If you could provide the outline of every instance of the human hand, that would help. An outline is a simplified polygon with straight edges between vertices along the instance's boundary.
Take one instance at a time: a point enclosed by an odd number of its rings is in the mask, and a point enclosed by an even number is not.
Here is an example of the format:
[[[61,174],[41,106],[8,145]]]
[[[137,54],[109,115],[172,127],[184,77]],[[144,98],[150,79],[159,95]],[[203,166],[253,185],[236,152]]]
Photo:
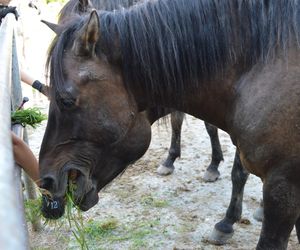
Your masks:
[[[50,87],[44,84],[43,84],[40,92],[50,99]]]

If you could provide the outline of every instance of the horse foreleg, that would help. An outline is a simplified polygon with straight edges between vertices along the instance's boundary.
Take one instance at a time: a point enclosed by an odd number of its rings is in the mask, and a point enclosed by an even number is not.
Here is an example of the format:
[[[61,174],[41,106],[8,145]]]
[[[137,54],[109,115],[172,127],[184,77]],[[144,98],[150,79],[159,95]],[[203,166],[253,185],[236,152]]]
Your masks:
[[[245,184],[248,178],[249,174],[243,167],[240,161],[239,155],[236,150],[236,152],[233,167],[231,175],[232,181],[232,191],[231,200],[224,219],[223,219],[215,225],[214,229],[210,236],[208,240],[212,243],[218,245],[222,245],[226,243],[233,235],[234,230],[233,229],[233,224],[238,221],[241,217],[242,209],[242,204],[244,189]]]
[[[171,143],[167,159],[158,167],[157,172],[158,174],[163,175],[167,175],[173,173],[174,169],[174,162],[178,156],[179,157],[180,157],[181,151],[181,130],[184,117],[184,113],[176,111],[171,113],[171,120],[172,134]]]
[[[210,137],[210,139],[212,150],[212,155],[211,162],[206,171],[204,175],[204,180],[208,182],[212,182],[216,181],[219,177],[220,175],[220,171],[219,173],[218,169],[220,162],[224,160],[223,158],[223,154],[221,148],[220,141],[219,143],[218,131],[217,127],[214,126],[204,121],[206,129]]]
[[[297,227],[300,210],[300,199],[299,195],[300,191],[300,184],[296,174],[293,175],[289,170],[293,168],[291,166],[288,171],[288,168],[281,170],[274,170],[277,172],[269,173],[264,182],[263,194],[264,212],[264,218],[259,241],[257,247],[260,250],[264,249],[281,250],[287,248],[289,236],[295,224]],[[287,172],[290,176],[285,176]]]

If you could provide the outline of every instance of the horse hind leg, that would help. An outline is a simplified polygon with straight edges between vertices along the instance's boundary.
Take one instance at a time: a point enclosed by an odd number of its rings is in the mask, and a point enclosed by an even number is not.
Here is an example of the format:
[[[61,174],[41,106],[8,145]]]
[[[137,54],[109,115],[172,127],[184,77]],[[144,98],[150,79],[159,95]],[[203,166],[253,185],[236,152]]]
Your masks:
[[[264,211],[263,206],[263,202],[261,199],[259,207],[257,208],[253,215],[253,218],[258,221],[261,222],[263,221],[263,213]]]
[[[300,201],[300,186],[298,177],[300,171],[292,173],[293,167],[289,165],[289,168],[278,169],[268,175],[264,182],[263,194],[264,212],[264,218],[259,241],[257,247],[260,250],[264,249],[281,250],[287,248],[289,236],[295,224],[298,229],[299,229]],[[287,172],[290,176],[285,176]],[[299,237],[299,231],[296,233]]]
[[[219,177],[220,175],[220,171],[219,173],[218,169],[220,162],[224,160],[222,151],[218,135],[218,128],[204,121],[206,129],[210,137],[211,146],[212,150],[212,155],[211,162],[206,170],[205,175],[204,173],[203,179],[207,182],[212,182],[216,181]]]
[[[185,114],[181,112],[176,111],[171,113],[171,122],[172,132],[171,143],[167,159],[157,168],[157,173],[160,175],[167,175],[172,174],[175,168],[174,165],[176,158],[180,157],[181,151],[181,130],[184,117]]]
[[[239,220],[240,220],[242,212],[242,204],[244,189],[244,187],[248,178],[249,174],[243,167],[240,161],[239,155],[236,150],[236,152],[233,167],[231,175],[232,183],[232,191],[231,200],[228,209],[227,209],[225,218],[216,224],[213,231],[208,239],[209,242],[216,245],[221,245],[226,244],[228,240],[232,237],[234,232],[233,228],[233,224]]]

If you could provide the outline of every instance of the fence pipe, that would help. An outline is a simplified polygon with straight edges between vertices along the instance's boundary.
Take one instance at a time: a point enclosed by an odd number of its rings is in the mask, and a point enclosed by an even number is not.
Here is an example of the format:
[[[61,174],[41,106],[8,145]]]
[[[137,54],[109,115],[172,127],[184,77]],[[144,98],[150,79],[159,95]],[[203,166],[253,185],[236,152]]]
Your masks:
[[[32,179],[24,172],[26,171],[22,171],[24,183],[25,184],[26,198],[28,200],[33,200],[38,199],[38,193],[37,195],[36,185]],[[42,225],[41,220],[39,216],[36,216],[31,222],[33,231],[38,232],[42,230]],[[26,129],[25,127],[23,134],[23,138],[26,144],[29,146],[28,134]]]
[[[12,76],[11,97],[12,109],[14,110],[18,108],[23,100],[22,90],[20,82],[21,82],[20,75],[19,64],[17,50],[16,39],[13,39],[12,60]],[[35,184],[27,174],[23,171],[22,170],[22,175],[25,186],[26,199],[28,200],[32,200],[37,199],[38,195],[37,194],[36,186]],[[31,221],[32,225],[32,229],[37,232],[41,230],[42,228],[41,222],[39,217],[37,216]],[[29,147],[29,145],[28,138],[26,129],[25,127],[23,134],[23,136],[19,138],[24,140]]]
[[[14,166],[13,153],[12,155],[11,128],[11,99],[10,94],[12,74],[12,57],[13,49],[14,29],[16,21],[13,14],[8,14],[2,21],[0,28],[0,101],[0,249],[7,250],[18,250],[29,249],[28,238],[26,223],[24,220],[24,211],[19,210],[23,205],[23,200],[20,199],[20,180],[15,177],[16,172]]]

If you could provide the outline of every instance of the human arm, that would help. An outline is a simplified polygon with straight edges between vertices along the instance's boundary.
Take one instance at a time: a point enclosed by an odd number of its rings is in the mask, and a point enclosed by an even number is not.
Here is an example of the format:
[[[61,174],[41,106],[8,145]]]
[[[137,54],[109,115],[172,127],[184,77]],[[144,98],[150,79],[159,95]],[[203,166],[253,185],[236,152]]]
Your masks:
[[[23,70],[22,69],[20,73],[21,77],[21,80],[25,83],[31,86],[35,89],[37,90],[49,98],[49,87],[44,84],[43,84],[39,81],[34,78],[33,77]]]
[[[14,157],[17,164],[24,169],[25,172],[29,175],[32,180],[36,182],[37,185],[39,185],[39,167],[38,162],[31,150],[25,142],[12,132],[12,140]]]
[[[0,0],[0,5],[4,5],[6,6],[12,1],[10,0]]]

